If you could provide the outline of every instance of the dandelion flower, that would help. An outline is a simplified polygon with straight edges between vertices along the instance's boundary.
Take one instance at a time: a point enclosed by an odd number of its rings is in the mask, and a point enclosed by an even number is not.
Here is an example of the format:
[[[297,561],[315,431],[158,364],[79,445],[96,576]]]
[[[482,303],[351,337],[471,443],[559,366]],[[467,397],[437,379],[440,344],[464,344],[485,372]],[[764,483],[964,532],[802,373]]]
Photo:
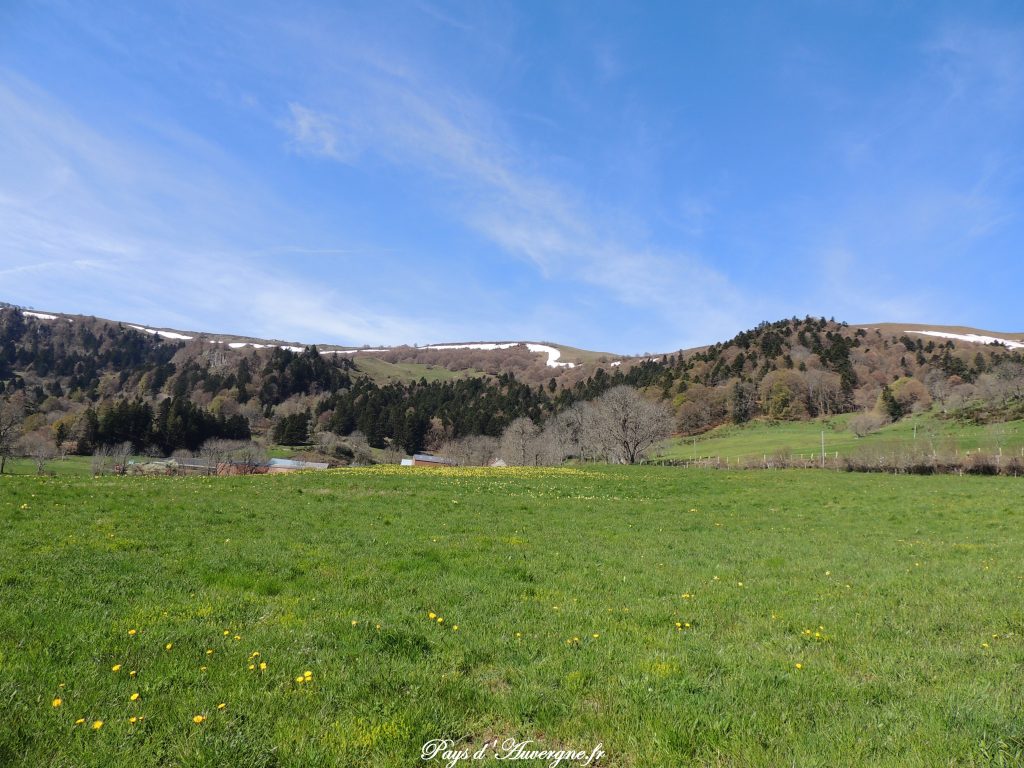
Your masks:
[[[104,724],[104,720],[95,720],[91,726],[93,730],[98,730],[102,728]]]
[[[205,666],[201,666],[200,669],[201,672],[203,672],[207,671],[207,667]]]
[[[238,635],[234,635],[233,639],[236,641],[240,641],[241,639],[242,638]]]
[[[437,619],[437,623],[439,624],[443,624],[444,622],[444,618],[442,617],[438,617]]]
[[[259,665],[259,669],[264,672],[267,668],[267,663],[265,662],[260,662]]]
[[[134,636],[137,634],[137,630],[133,628],[128,630],[128,635],[130,636]]]
[[[173,648],[173,644],[174,643],[170,642],[165,645],[165,650],[169,651]]]
[[[129,673],[129,677],[131,678],[135,678],[137,675],[137,671],[135,670],[131,670]]]
[[[308,670],[303,673],[303,677],[308,680],[312,678],[312,672]]]
[[[212,649],[207,649],[206,651],[206,655],[212,655],[214,652],[214,650]]]
[[[227,629],[223,631],[223,636],[227,636],[230,634],[230,630],[227,630]]]
[[[129,718],[129,723],[134,724],[138,723],[138,717],[134,716],[133,716]]]
[[[358,623],[358,621],[353,619],[351,622],[351,624],[352,626],[356,626]]]
[[[135,692],[130,695],[130,701],[134,702],[139,700],[140,696],[139,692]]]
[[[800,671],[803,667],[802,663],[799,663],[799,662],[795,664],[795,668]]]
[[[122,667],[122,665],[120,664],[116,664],[111,667],[112,672],[116,673],[120,671]]]
[[[76,719],[74,724],[77,725],[81,725],[85,723],[85,719],[83,718],[80,718]]]
[[[195,715],[192,719],[192,720],[195,724],[199,724],[203,723],[206,719],[204,715],[198,714],[200,715]]]
[[[591,635],[593,639],[598,639],[600,635],[597,633],[595,633]]]
[[[254,670],[255,668],[255,664],[249,664],[248,667],[249,670]]]
[[[61,698],[55,698],[52,702],[52,707],[56,709],[61,707],[63,702]]]
[[[454,625],[452,629],[454,630],[452,631],[458,631],[459,627],[458,625]]]
[[[224,710],[226,707],[226,703],[221,703],[217,705],[217,709],[220,710]]]
[[[300,684],[304,682],[304,677],[298,675],[295,679],[296,684]]]
[[[430,612],[428,613],[428,617],[431,621],[432,620],[436,619],[436,615],[434,612]]]
[[[260,656],[260,652],[258,651],[253,651],[250,655],[249,659],[250,658],[254,658]]]

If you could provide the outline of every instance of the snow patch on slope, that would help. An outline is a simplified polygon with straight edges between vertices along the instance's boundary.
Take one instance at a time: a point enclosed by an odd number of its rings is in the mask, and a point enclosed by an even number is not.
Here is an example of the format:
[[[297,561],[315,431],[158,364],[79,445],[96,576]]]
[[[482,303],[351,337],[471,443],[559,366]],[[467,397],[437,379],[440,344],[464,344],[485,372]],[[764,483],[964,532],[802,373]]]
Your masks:
[[[229,342],[228,346],[233,349],[238,349],[246,347],[252,347],[257,349],[270,348],[278,348],[299,353],[304,351],[305,347],[282,345],[264,344],[253,342]]]
[[[984,344],[1000,343],[1012,349],[1024,349],[1024,343],[1016,341],[989,336],[976,334],[961,334],[937,331],[908,330],[907,333],[912,333],[917,334]]]
[[[560,350],[548,345],[524,342],[480,342],[476,343],[462,343],[426,345],[418,349],[437,350],[471,349],[489,351],[503,350],[519,346],[526,346],[529,351],[535,353],[543,353],[547,355],[546,366],[571,368],[575,367],[575,363],[558,361],[561,355]],[[375,353],[391,351],[387,349],[354,349],[352,350],[332,350],[331,352],[337,354]]]
[[[194,337],[171,331],[165,331],[153,329],[133,324],[129,324],[130,327],[150,334],[159,335],[164,338],[176,340],[190,340]]]
[[[46,313],[37,312],[26,310],[22,310],[22,315],[33,317],[38,319],[47,320],[53,320],[57,319],[57,316],[52,314]]]
[[[325,350],[321,351],[321,354],[344,354],[367,353],[382,353],[390,351],[389,349],[385,348],[376,349],[370,348],[358,348],[356,349],[332,350]]]
[[[490,351],[506,349],[522,345],[526,346],[530,352],[547,354],[546,366],[551,367],[561,367],[572,368],[576,365],[571,362],[558,362],[561,355],[560,350],[547,345],[523,342],[508,342],[498,343],[492,342],[482,343],[445,344],[428,345],[422,348],[437,350],[464,349],[476,349]]]

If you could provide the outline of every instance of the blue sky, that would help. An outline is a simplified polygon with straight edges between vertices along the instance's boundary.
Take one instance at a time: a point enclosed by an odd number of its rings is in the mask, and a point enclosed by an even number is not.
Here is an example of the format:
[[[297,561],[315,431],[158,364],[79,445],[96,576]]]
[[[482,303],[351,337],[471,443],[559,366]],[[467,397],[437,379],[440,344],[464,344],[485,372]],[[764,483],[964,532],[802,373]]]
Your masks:
[[[665,351],[720,340],[761,321],[808,313],[859,322],[903,320],[1024,332],[1019,306],[1024,274],[1024,7],[1018,3],[439,2],[29,2],[0,2],[0,300],[43,309],[100,315],[154,325],[314,342],[388,344],[495,339],[547,340],[620,353]]]

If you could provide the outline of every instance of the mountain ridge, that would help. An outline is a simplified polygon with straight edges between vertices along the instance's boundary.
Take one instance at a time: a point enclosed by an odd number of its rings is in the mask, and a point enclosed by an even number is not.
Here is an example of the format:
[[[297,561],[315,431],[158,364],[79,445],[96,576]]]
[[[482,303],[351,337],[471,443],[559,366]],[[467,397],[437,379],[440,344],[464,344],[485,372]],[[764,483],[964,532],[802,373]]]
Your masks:
[[[126,326],[173,341],[188,341],[195,340],[226,344],[230,347],[279,348],[297,351],[314,346],[322,353],[362,355],[385,353],[401,350],[462,349],[478,349],[489,351],[508,345],[518,345],[553,348],[571,359],[563,361],[580,364],[596,362],[630,362],[659,358],[663,356],[697,352],[728,341],[724,339],[704,345],[646,354],[621,354],[585,349],[548,340],[474,340],[440,341],[429,344],[363,345],[346,345],[327,342],[307,342],[240,334],[190,330],[141,324],[124,320],[54,311],[44,311],[8,303],[0,302],[0,307],[6,306],[17,309],[26,315],[38,319],[95,320]],[[884,321],[867,323],[848,323],[849,328],[901,333],[920,333],[972,343],[986,344],[994,341],[1024,348],[1024,331],[1017,332],[997,331],[970,326],[929,323]]]

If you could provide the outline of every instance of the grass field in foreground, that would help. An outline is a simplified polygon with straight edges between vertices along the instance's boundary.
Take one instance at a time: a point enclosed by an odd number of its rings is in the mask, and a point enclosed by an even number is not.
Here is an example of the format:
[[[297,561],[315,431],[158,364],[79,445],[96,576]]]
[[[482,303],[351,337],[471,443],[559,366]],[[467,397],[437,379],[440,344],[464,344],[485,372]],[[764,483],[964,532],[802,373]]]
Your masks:
[[[779,452],[794,456],[820,456],[822,430],[825,434],[825,451],[830,458],[837,453],[840,457],[853,454],[861,450],[872,450],[887,454],[903,451],[920,450],[948,453],[980,450],[994,454],[1001,449],[1005,455],[1024,455],[1024,420],[985,425],[966,424],[950,419],[942,419],[932,413],[922,413],[907,417],[860,439],[847,426],[851,414],[806,421],[782,422],[757,421],[742,425],[726,425],[695,437],[670,439],[659,446],[655,458],[689,460],[698,458],[719,457],[723,460],[750,460],[758,462]]]
[[[474,749],[493,737],[535,740],[534,747],[589,749],[602,742],[605,766],[1021,765],[1024,746],[1023,482],[1011,478],[901,477],[821,472],[721,472],[648,467],[545,470],[414,470],[385,467],[292,475],[227,478],[0,478],[0,766],[415,766],[428,739],[449,738]]]

